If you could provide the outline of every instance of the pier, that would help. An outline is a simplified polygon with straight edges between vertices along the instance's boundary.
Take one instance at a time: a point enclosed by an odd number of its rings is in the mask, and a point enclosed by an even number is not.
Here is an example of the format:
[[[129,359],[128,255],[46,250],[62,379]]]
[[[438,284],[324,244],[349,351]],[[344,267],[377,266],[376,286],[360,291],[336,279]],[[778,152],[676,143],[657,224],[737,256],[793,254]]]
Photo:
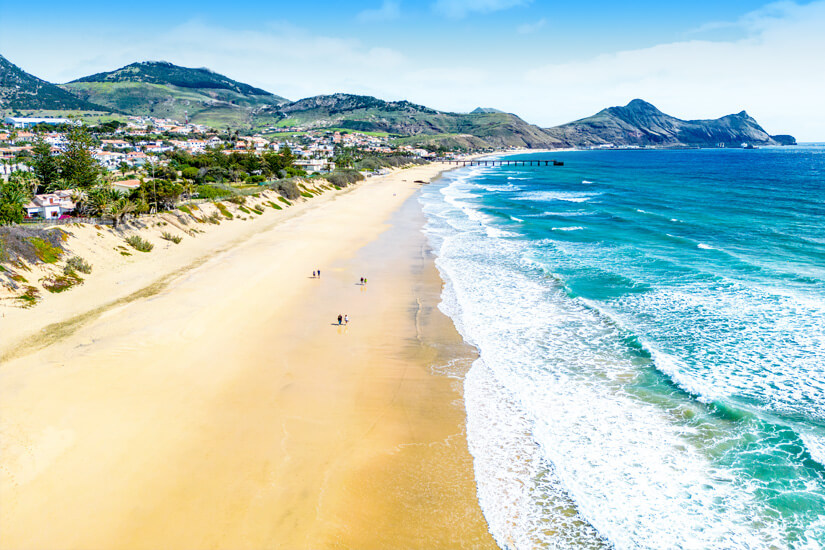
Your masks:
[[[551,159],[520,159],[516,160],[443,160],[444,163],[463,166],[564,166],[564,162]]]

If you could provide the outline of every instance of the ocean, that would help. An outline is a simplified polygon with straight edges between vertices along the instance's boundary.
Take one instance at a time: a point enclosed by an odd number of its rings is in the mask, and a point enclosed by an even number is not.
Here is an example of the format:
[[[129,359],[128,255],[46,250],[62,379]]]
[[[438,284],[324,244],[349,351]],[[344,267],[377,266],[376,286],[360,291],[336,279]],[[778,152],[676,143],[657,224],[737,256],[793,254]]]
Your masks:
[[[797,147],[748,150],[569,151],[515,156],[563,159],[564,167],[471,167],[449,172],[420,194],[430,239],[445,286],[440,307],[481,354],[464,379],[468,437],[481,505],[493,536],[502,548],[739,549],[825,547],[825,147]]]

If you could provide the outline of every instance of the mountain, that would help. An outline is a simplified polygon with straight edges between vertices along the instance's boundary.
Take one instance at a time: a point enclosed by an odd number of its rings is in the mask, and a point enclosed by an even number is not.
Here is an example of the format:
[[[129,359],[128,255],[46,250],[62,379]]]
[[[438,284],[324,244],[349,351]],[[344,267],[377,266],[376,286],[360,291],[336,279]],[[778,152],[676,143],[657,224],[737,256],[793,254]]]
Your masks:
[[[471,110],[471,114],[475,114],[496,113],[502,113],[503,111],[494,108],[484,107],[478,107],[472,111]]]
[[[0,55],[0,110],[8,111],[29,110],[69,110],[106,111],[109,110],[79,98],[55,85],[38,78],[24,71]]]
[[[359,131],[384,132],[401,136],[407,136],[410,143],[438,142],[446,146],[481,148],[486,147],[548,147],[564,145],[540,128],[527,123],[515,115],[498,112],[475,112],[468,114],[453,113],[440,111],[406,101],[384,101],[374,97],[339,93],[312,97],[279,106],[277,110],[286,118],[280,124],[313,128],[344,128]]]
[[[751,117],[745,111],[711,120],[682,120],[663,113],[651,104],[640,99],[635,99],[623,107],[609,107],[590,117],[548,129],[548,133],[574,147],[598,146],[611,144],[615,146],[652,146],[675,147],[683,146],[714,147],[721,143],[727,146],[739,146],[743,143],[762,145],[795,144],[793,136],[771,136]]]
[[[187,68],[164,62],[147,61],[131,64],[111,72],[102,72],[75,80],[61,86],[66,90],[83,99],[129,114],[184,120],[222,128],[250,126],[263,114],[261,122],[266,120],[266,109],[287,102],[284,98],[261,89],[236,81],[205,68]]]

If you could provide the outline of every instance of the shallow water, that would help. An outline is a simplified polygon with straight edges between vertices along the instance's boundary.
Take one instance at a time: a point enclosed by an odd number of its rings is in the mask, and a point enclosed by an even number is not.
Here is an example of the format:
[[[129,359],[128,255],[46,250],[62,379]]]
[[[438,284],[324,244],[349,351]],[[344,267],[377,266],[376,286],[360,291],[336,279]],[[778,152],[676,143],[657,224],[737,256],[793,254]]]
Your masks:
[[[438,266],[446,282],[442,306],[481,355],[465,381],[469,439],[482,507],[499,545],[512,548],[820,548],[825,537],[825,148],[798,147],[752,150],[553,152],[566,166],[471,168],[448,173],[440,183],[426,187],[421,197]]]

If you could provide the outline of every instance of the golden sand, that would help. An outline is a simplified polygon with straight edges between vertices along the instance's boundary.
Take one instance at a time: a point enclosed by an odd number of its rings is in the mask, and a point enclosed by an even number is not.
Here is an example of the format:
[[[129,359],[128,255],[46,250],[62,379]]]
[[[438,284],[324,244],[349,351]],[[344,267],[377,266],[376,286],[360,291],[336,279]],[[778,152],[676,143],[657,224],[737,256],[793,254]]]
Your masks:
[[[289,219],[268,226],[202,262],[195,260],[146,296],[123,300],[138,288],[122,289],[121,302],[92,304],[98,311],[80,320],[45,348],[28,352],[0,365],[0,548],[495,548],[476,500],[471,458],[466,447],[460,380],[431,371],[451,358],[471,356],[448,320],[436,310],[441,281],[427,253],[416,203],[406,201],[418,188],[412,181],[433,176],[436,166],[406,170],[306,208]],[[65,313],[47,313],[54,321],[82,314],[73,300]],[[332,325],[339,312],[351,316],[349,326]],[[362,275],[369,278],[366,288],[356,284]],[[8,330],[25,340],[24,329]],[[147,285],[166,275],[158,271]],[[101,280],[98,293],[112,282]],[[309,276],[320,267],[320,280]],[[15,346],[3,340],[5,351]]]

